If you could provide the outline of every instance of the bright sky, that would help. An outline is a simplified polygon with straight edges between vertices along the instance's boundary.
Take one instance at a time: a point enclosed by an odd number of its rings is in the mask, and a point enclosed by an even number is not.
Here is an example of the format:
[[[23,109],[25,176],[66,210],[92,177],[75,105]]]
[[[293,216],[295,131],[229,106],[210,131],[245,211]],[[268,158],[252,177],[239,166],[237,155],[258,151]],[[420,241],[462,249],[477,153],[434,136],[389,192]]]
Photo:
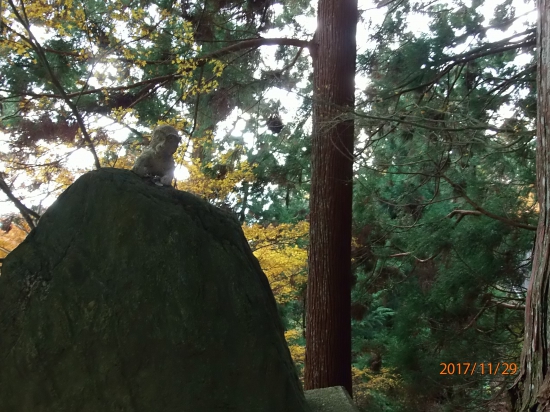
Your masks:
[[[254,144],[255,136],[251,133],[243,133],[249,115],[236,108],[225,121],[219,124],[215,134],[217,139],[222,139],[231,132],[232,137],[243,141],[250,149]],[[362,20],[358,23],[357,34],[358,53],[374,46],[367,41],[367,34],[369,20],[376,24],[382,23],[386,8],[378,9],[371,0],[359,0],[359,9],[363,11]],[[280,114],[285,125],[290,122],[302,103],[302,99],[298,94],[275,88],[271,88],[265,92],[264,98],[282,102]],[[527,24],[532,24],[537,18],[534,10],[517,20],[505,33],[497,30],[488,30],[487,35],[487,41],[496,41],[516,32],[523,32]],[[81,149],[68,156],[68,165],[70,169],[77,168],[93,170],[93,159],[88,150]],[[96,123],[97,127],[103,127],[120,141],[124,141],[129,135],[128,130],[116,124],[111,120],[104,117],[98,117]],[[259,67],[255,75],[259,77],[262,70],[271,70],[282,67],[282,62],[277,62],[275,58],[276,46],[262,48],[264,66]],[[407,21],[410,28],[417,33],[425,33],[429,35],[429,20],[427,16],[417,13],[409,16]],[[296,20],[304,29],[304,39],[311,39],[316,27],[316,17],[297,16]],[[42,206],[48,206],[55,200],[52,196],[31,198],[27,194],[16,192],[14,193],[22,198],[28,206],[42,202]],[[485,15],[485,25],[492,19],[496,1],[486,1],[478,9]],[[292,37],[294,28],[290,26],[285,30],[271,30],[263,36],[267,37]],[[8,201],[2,201],[0,205],[0,214],[16,212],[16,208]],[[357,91],[364,90],[368,84],[369,80],[359,74],[356,78],[356,87]],[[514,0],[513,4],[516,10],[529,11],[523,0]],[[187,172],[182,166],[176,170],[176,178],[183,181],[187,176]],[[517,57],[515,63],[524,64],[531,58],[525,54]],[[468,48],[468,42],[451,51],[460,53]],[[283,10],[281,4],[275,4],[274,9],[275,13],[279,13]],[[301,73],[303,81],[297,84],[303,86],[308,73]],[[44,38],[45,34],[36,29],[35,34],[39,38]],[[5,139],[0,141],[0,150],[6,149]],[[311,128],[311,120],[305,126],[306,130]],[[265,133],[267,128],[259,128],[259,133]],[[513,113],[513,108],[508,108],[509,113]],[[510,115],[504,112],[503,116]],[[104,71],[108,71],[107,66]]]

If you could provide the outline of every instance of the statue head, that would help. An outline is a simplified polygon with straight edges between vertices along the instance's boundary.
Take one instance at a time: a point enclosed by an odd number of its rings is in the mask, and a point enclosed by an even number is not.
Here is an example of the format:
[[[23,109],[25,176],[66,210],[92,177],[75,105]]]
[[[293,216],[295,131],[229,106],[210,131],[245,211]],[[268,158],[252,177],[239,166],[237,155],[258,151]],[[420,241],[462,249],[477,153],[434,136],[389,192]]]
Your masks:
[[[151,141],[149,147],[152,150],[157,153],[162,153],[169,156],[173,155],[176,151],[178,147],[181,142],[181,138],[178,133],[178,132],[174,127],[167,125],[163,125],[161,126],[157,126],[153,131]]]

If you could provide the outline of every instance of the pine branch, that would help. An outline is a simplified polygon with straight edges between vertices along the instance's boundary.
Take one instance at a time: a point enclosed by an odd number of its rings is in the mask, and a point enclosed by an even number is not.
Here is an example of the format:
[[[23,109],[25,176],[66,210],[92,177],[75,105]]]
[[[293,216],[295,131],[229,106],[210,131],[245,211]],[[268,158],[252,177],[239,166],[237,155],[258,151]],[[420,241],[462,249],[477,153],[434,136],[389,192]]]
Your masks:
[[[535,231],[537,230],[537,226],[526,224],[508,219],[488,211],[476,203],[471,199],[467,196],[463,188],[459,185],[451,181],[448,177],[441,173],[441,177],[449,183],[452,187],[460,192],[462,198],[473,207],[477,211],[490,218],[497,220],[510,226],[516,227],[528,230]]]
[[[33,218],[39,219],[40,215],[32,210],[26,207],[13,193],[5,181],[1,176],[0,178],[0,188],[12,202],[17,208],[26,221],[30,228],[33,229],[36,227]]]
[[[100,162],[91,138],[87,130],[82,117],[76,106],[67,95],[59,80],[53,71],[49,62],[41,45],[30,30],[30,24],[26,15],[24,4],[22,2],[21,4],[23,16],[19,12],[12,0],[8,0],[14,14],[19,22],[25,29],[29,37],[19,34],[18,35],[29,44],[29,45],[36,53],[46,68],[50,77],[51,82],[61,95],[62,98],[69,107],[75,116],[78,124],[82,132],[84,140],[93,155],[96,168],[99,169],[101,168]]]

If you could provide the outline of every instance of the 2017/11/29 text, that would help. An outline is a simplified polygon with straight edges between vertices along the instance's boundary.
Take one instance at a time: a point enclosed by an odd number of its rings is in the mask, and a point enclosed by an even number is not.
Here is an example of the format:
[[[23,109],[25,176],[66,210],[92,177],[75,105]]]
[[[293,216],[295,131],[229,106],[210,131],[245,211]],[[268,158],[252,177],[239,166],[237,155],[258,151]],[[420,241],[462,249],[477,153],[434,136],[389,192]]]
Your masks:
[[[500,362],[496,364],[492,363],[482,363],[484,362],[476,363],[464,362],[462,363],[440,363],[443,369],[441,370],[440,375],[451,375],[460,374],[464,375],[468,374],[473,375],[476,373],[492,375],[496,375],[500,373],[502,375],[515,375],[518,371],[517,363]]]

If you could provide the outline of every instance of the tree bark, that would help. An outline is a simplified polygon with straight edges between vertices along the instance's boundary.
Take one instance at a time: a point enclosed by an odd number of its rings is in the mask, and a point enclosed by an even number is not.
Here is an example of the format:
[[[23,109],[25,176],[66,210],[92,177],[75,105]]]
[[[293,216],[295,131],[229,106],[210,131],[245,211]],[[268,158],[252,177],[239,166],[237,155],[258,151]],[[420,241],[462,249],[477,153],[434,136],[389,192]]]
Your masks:
[[[357,0],[318,0],[318,27],[310,51],[312,56],[314,73],[312,157],[312,177],[310,199],[310,241],[307,298],[305,385],[309,389],[342,385],[352,395],[351,370],[351,321],[350,316],[351,294],[351,231],[354,125],[351,114],[354,103],[354,88],[356,49]]]
[[[550,0],[538,0],[537,58],[538,62],[537,83],[538,96],[537,119],[537,185],[540,214],[536,237],[531,277],[526,300],[525,325],[525,337],[521,359],[520,374],[510,391],[514,411],[537,412],[550,411],[550,376],[548,368],[548,336],[550,329],[548,314],[548,299],[550,272],[550,115],[549,65],[550,51]]]

